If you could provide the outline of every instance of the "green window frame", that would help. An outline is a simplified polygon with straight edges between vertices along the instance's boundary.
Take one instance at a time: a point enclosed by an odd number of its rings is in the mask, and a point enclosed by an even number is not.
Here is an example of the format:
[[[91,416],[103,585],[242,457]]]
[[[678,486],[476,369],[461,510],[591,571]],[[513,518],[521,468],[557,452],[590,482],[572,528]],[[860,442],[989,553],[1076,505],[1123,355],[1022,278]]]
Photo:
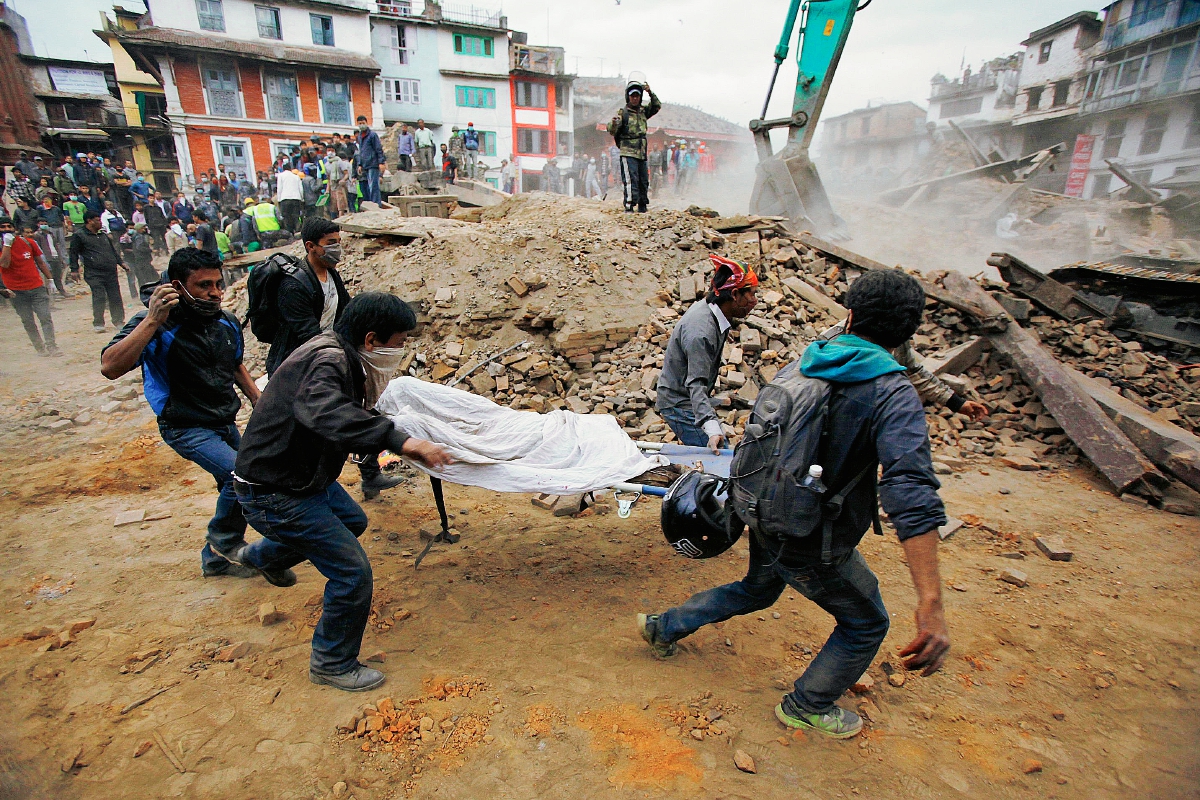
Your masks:
[[[484,131],[480,130],[478,133],[480,140],[480,147],[479,151],[480,155],[494,157],[496,154],[496,133],[492,131]]]
[[[496,108],[495,89],[491,88],[475,87],[455,85],[456,105],[460,107],[492,109]]]
[[[453,33],[454,50],[455,54],[480,57],[494,57],[494,41],[492,37],[484,37]]]

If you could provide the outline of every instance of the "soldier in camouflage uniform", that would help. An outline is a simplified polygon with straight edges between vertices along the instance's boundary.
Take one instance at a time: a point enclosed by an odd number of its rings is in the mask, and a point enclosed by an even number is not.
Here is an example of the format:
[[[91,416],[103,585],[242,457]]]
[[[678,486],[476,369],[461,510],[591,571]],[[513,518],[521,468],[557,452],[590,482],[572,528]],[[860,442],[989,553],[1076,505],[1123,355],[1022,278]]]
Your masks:
[[[624,187],[624,207],[627,212],[637,211],[643,213],[647,212],[649,181],[647,162],[647,143],[648,119],[658,113],[662,105],[648,85],[631,80],[626,87],[627,104],[608,122],[607,131],[613,137],[620,151],[620,173]],[[650,95],[649,107],[642,108],[643,91]]]

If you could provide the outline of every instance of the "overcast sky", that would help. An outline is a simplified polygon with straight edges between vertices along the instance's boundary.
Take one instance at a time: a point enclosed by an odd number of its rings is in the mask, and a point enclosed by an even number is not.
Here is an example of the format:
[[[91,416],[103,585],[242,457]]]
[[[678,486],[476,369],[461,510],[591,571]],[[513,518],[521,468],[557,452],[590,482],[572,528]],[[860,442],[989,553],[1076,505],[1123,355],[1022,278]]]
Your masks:
[[[531,43],[566,47],[569,69],[585,75],[643,72],[663,100],[692,105],[742,124],[760,113],[787,4],[783,0],[507,0],[475,4],[505,10],[512,28],[529,32]],[[925,107],[930,78],[939,71],[953,76],[964,62],[976,66],[987,59],[1016,52],[1030,32],[1083,9],[1100,11],[1100,4],[1088,6],[1073,0],[876,0],[857,17],[824,112],[829,117],[874,103],[912,100]],[[105,45],[90,32],[98,27],[100,10],[111,9],[112,0],[7,0],[29,23],[37,55],[111,62]],[[787,116],[795,79],[795,41],[770,108],[773,116]],[[141,0],[117,0],[127,8],[142,8]]]

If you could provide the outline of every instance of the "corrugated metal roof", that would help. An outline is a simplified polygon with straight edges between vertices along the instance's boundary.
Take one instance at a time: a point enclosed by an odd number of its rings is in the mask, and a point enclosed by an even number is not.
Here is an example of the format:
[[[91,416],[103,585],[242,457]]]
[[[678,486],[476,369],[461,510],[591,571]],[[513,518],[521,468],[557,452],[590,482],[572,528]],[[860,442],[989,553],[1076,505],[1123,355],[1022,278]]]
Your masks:
[[[1079,262],[1061,267],[1053,271],[1052,274],[1067,270],[1082,270],[1123,277],[1200,285],[1200,275],[1195,275],[1172,271],[1122,265],[1105,262]]]
[[[174,47],[189,50],[227,54],[296,65],[321,66],[350,71],[379,73],[380,67],[373,57],[342,49],[325,47],[307,47],[242,40],[221,36],[169,28],[149,27],[130,31],[113,31],[112,36],[126,46]]]

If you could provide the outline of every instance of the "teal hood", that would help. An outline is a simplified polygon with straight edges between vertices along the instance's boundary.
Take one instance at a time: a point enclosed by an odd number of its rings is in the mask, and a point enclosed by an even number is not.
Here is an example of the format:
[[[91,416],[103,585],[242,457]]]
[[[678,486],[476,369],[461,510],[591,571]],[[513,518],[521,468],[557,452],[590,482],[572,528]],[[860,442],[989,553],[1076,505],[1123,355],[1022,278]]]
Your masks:
[[[851,334],[843,334],[831,340],[818,340],[808,346],[802,356],[800,368],[804,376],[840,383],[856,383],[874,379],[889,373],[903,372],[904,368],[893,357],[886,348]]]

